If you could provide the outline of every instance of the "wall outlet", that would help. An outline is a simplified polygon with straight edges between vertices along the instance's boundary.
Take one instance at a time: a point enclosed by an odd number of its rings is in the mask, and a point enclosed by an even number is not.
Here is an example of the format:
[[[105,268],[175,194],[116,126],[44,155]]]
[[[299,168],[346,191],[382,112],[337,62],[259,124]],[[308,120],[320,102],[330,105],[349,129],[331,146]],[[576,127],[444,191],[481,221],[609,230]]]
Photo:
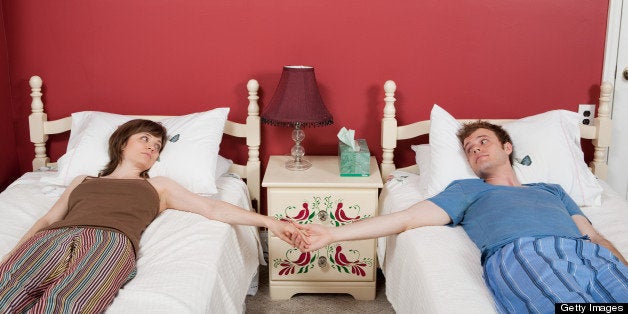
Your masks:
[[[593,104],[579,104],[578,110],[579,116],[580,114],[581,123],[587,125],[591,125],[593,122],[594,117],[595,119],[595,107],[597,107]]]

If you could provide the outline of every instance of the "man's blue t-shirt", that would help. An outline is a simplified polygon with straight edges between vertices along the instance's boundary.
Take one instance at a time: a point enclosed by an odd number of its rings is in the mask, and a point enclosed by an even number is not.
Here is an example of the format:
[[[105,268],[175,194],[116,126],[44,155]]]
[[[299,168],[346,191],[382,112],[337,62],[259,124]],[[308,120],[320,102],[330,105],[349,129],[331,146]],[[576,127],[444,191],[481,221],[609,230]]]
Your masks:
[[[460,224],[472,240],[482,250],[482,264],[492,254],[506,244],[521,237],[560,236],[564,237],[577,238],[582,236],[571,216],[577,214],[585,216],[577,205],[559,185],[540,183],[526,184],[520,187],[494,185],[486,183],[480,179],[466,179],[453,181],[444,191],[429,199],[445,211],[450,217],[454,226]]]

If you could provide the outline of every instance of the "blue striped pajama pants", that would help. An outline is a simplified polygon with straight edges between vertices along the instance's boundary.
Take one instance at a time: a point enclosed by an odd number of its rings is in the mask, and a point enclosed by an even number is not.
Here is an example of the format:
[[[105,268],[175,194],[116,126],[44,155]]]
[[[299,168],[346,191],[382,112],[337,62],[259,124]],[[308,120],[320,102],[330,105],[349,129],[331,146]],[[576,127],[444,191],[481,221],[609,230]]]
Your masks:
[[[494,296],[499,312],[504,313],[554,313],[554,303],[593,303],[628,302],[628,267],[622,263],[607,249],[585,240],[551,236],[540,238],[525,237],[508,244],[488,258],[484,266],[484,277]]]
[[[135,275],[135,254],[131,243],[126,236],[118,232],[103,229],[75,227],[40,231],[21,245],[16,250],[0,267],[0,313],[94,313],[101,313],[110,304],[120,288]]]

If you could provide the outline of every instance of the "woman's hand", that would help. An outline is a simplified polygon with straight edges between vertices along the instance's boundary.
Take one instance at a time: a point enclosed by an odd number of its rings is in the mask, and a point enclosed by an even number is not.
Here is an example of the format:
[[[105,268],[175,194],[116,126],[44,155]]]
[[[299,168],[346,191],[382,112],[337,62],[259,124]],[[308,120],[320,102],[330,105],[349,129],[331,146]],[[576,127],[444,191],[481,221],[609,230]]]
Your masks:
[[[268,227],[273,234],[292,246],[297,247],[297,243],[310,244],[306,234],[297,228],[297,224],[293,222],[283,221],[272,219],[272,221]]]
[[[332,228],[317,224],[306,224],[302,225],[296,225],[302,233],[303,232],[306,237],[307,241],[297,242],[295,243],[299,249],[303,252],[309,252],[314,251],[330,243],[334,242],[331,231],[332,231]]]

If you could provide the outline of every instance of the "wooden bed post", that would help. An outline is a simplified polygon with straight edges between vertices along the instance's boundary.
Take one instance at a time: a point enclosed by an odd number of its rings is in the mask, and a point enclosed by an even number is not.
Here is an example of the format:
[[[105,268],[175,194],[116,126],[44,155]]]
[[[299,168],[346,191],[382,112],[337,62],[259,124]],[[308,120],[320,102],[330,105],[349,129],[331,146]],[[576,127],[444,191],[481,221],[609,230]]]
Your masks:
[[[246,143],[249,149],[248,153],[247,170],[247,185],[251,195],[250,195],[253,206],[258,213],[259,211],[260,194],[261,184],[261,163],[259,157],[259,152],[261,140],[260,136],[261,132],[261,123],[259,113],[258,97],[259,84],[257,80],[252,79],[248,81],[247,86],[249,103],[248,110],[248,116],[246,121],[247,137]]]
[[[385,182],[388,175],[395,170],[395,165],[393,161],[394,157],[394,149],[396,148],[397,140],[397,121],[395,117],[396,112],[394,95],[396,90],[396,85],[394,81],[389,80],[384,83],[385,96],[384,100],[385,102],[384,113],[382,121],[382,136],[381,141],[383,152],[382,154],[381,173],[383,181]]]
[[[43,83],[42,79],[38,76],[32,76],[29,81],[30,86],[32,91],[30,95],[32,97],[31,108],[32,112],[29,116],[30,134],[30,139],[33,144],[34,142],[35,150],[35,157],[33,161],[33,170],[36,170],[47,165],[49,161],[49,159],[46,154],[46,149],[45,145],[48,137],[44,132],[44,122],[47,121],[47,114],[43,112],[43,103],[41,98],[42,96],[41,90]]]
[[[603,180],[607,178],[607,151],[611,141],[612,122],[610,118],[610,105],[611,95],[613,88],[611,82],[603,82],[601,86],[598,111],[598,115],[594,120],[594,124],[596,128],[596,134],[595,138],[592,142],[594,146],[594,157],[590,165],[593,172],[597,177]]]

